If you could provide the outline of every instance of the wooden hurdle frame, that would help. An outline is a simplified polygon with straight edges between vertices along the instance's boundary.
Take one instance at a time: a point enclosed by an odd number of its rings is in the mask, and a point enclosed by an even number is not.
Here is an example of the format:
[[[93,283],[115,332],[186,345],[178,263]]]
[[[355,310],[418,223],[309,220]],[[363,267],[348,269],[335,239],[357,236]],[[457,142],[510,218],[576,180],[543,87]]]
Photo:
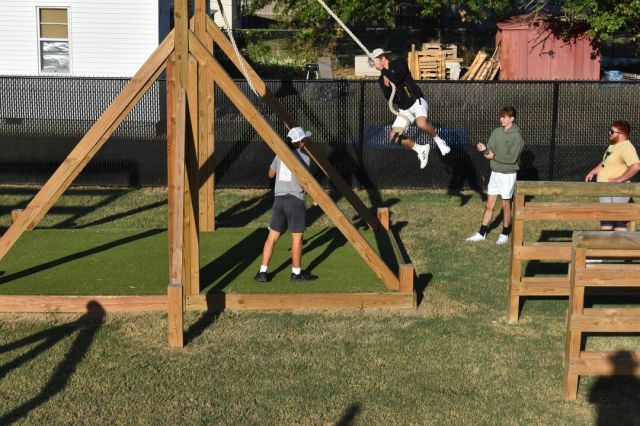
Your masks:
[[[519,318],[520,298],[530,296],[556,297],[569,295],[569,276],[535,277],[522,277],[522,262],[532,260],[555,260],[571,262],[571,242],[524,242],[525,223],[532,221],[570,221],[603,220],[640,221],[640,204],[603,204],[596,201],[588,203],[550,202],[536,202],[527,198],[542,196],[573,196],[577,197],[590,196],[640,196],[640,184],[636,183],[557,182],[548,182],[544,181],[534,182],[523,181],[516,184],[513,211],[512,237],[510,255],[510,267],[508,287],[507,318],[508,323],[517,323]]]
[[[582,351],[582,341],[583,333],[617,333],[640,332],[640,308],[611,308],[607,309],[585,308],[585,294],[587,289],[633,288],[640,290],[640,263],[619,263],[611,264],[601,263],[587,264],[586,258],[608,258],[630,260],[640,260],[640,233],[634,232],[573,232],[572,253],[570,272],[570,287],[566,347],[564,361],[564,399],[576,400],[580,375],[640,375],[640,352],[592,352]]]
[[[98,151],[159,76],[166,70],[167,86],[167,144],[169,240],[169,281],[167,296],[169,346],[183,347],[184,309],[303,309],[345,307],[415,307],[416,299],[413,290],[413,266],[402,261],[397,275],[391,270],[322,188],[212,55],[214,42],[239,69],[240,63],[230,42],[206,13],[206,0],[195,0],[193,18],[188,17],[188,0],[174,0],[174,28],[90,129],[23,211],[13,214],[15,220],[0,240],[0,260],[6,254],[25,231],[34,228]],[[199,231],[214,231],[214,182],[211,158],[214,152],[214,82],[223,91],[269,146],[289,168],[305,190],[323,210],[385,286],[395,293],[358,294],[278,295],[199,295]],[[314,161],[369,226],[387,234],[397,249],[394,233],[390,232],[387,211],[385,228],[334,169],[313,143],[309,142],[304,146]],[[245,64],[248,76],[257,92],[289,129],[297,124],[288,114],[251,67]],[[61,305],[75,312],[77,299],[44,299],[40,297],[34,300],[33,309],[54,310]],[[30,300],[15,296],[0,296],[0,310],[15,302],[24,307]],[[119,305],[117,297],[101,297],[112,310],[129,310],[127,306]],[[135,304],[140,311],[145,296],[139,296]],[[154,298],[149,309],[156,307],[158,298]],[[132,301],[132,297],[122,297],[124,303]]]

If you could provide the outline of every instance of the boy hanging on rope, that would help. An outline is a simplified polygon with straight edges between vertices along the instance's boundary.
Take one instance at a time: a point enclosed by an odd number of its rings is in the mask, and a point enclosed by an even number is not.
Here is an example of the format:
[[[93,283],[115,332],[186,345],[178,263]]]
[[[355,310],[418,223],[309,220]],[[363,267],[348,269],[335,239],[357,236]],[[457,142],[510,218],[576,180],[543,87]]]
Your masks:
[[[427,119],[428,106],[423,97],[423,93],[413,79],[407,65],[406,61],[400,60],[390,60],[388,51],[378,48],[372,52],[375,68],[382,73],[379,79],[380,86],[386,99],[390,99],[392,92],[391,82],[396,86],[396,92],[393,101],[399,108],[399,114],[393,123],[390,137],[392,142],[401,144],[405,148],[413,149],[417,154],[420,161],[420,168],[423,169],[427,164],[430,145],[419,145],[402,134],[415,120],[416,126],[426,133],[434,140],[443,156],[450,152],[450,148],[443,139],[438,136],[436,131]]]

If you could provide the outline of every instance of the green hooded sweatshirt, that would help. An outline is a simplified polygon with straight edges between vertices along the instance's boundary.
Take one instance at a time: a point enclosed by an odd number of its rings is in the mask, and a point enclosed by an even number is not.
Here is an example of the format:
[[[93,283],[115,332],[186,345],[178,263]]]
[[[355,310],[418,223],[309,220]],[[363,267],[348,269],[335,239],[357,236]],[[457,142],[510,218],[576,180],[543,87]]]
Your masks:
[[[507,174],[515,173],[519,168],[519,158],[524,145],[524,141],[520,131],[517,125],[513,124],[506,132],[503,127],[496,128],[492,133],[487,144],[489,151],[495,153],[495,157],[490,160],[490,167],[492,171]]]

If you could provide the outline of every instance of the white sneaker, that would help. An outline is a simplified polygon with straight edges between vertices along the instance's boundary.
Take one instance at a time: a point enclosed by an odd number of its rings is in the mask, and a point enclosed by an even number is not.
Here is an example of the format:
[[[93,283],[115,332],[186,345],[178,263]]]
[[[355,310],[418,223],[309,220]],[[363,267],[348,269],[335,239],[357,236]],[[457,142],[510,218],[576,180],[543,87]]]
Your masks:
[[[418,145],[422,147],[417,153],[420,163],[420,169],[424,169],[426,166],[428,161],[428,157],[430,150],[430,146],[428,145]]]
[[[446,144],[447,143],[443,141],[441,142],[436,142],[437,145],[442,155],[444,156],[450,152],[451,150],[451,148]]]
[[[508,235],[500,234],[496,242],[496,244],[500,245],[508,243],[509,239],[509,237]]]
[[[486,237],[479,233],[475,233],[475,234],[471,236],[466,239],[467,242],[473,242],[484,241]]]

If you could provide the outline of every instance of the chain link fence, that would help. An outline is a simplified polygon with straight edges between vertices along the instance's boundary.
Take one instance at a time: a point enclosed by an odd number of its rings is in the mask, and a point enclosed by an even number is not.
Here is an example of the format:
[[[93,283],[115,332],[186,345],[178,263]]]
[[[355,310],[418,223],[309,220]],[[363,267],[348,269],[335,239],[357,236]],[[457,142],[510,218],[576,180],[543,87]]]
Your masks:
[[[475,143],[485,142],[493,129],[499,125],[498,114],[503,105],[513,105],[518,111],[517,122],[526,141],[521,158],[519,180],[579,181],[599,161],[608,143],[607,132],[612,121],[621,119],[631,122],[633,140],[640,121],[640,84],[635,82],[539,82],[451,81],[420,82],[429,106],[429,119],[452,148],[450,155],[442,157],[431,139],[414,127],[408,131],[416,143],[432,145],[428,166],[421,171],[415,152],[388,143],[388,136],[393,119],[376,81],[326,80],[266,81],[269,88],[300,125],[311,131],[314,142],[326,145],[330,161],[341,175],[355,187],[404,188],[483,189],[490,173],[488,162],[475,149]],[[128,81],[124,79],[87,78],[0,77],[0,184],[40,185],[50,176]],[[166,186],[166,134],[165,83],[159,80],[154,84],[76,181],[75,185],[120,186]],[[247,121],[220,90],[215,88],[216,183],[218,187],[269,187],[266,171],[274,155]],[[287,134],[284,125],[262,101],[250,92],[245,81],[237,81],[240,87],[283,138]],[[321,184],[329,184],[320,175]]]

